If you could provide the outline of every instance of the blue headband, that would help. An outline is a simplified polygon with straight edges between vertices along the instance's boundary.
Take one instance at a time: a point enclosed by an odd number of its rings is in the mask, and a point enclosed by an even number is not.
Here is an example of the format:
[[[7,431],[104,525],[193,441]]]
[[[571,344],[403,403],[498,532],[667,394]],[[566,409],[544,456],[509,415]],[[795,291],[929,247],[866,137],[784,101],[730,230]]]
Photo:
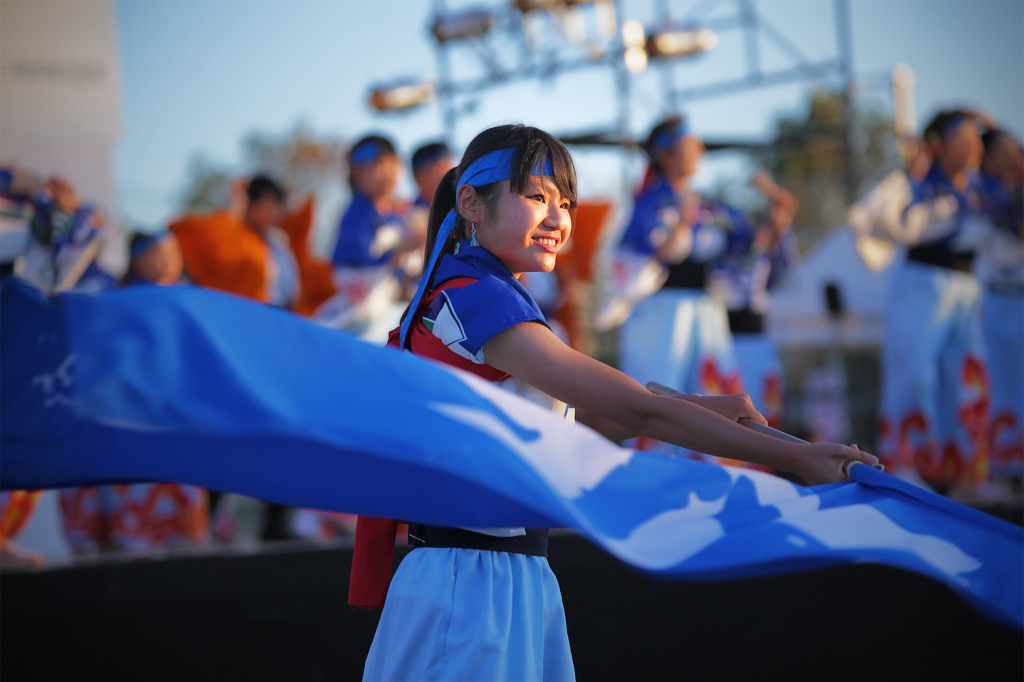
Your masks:
[[[494,151],[480,157],[472,163],[460,176],[457,189],[464,185],[478,187],[510,179],[512,162],[517,148],[507,148]],[[538,159],[530,175],[553,175],[552,165],[549,157],[545,155]]]
[[[167,230],[163,229],[156,232],[137,238],[132,245],[130,258],[133,262],[144,254],[151,248],[170,234]]]
[[[652,140],[651,151],[656,152],[670,149],[680,139],[689,133],[689,128],[686,121],[681,121],[676,125],[671,127],[656,134]]]
[[[493,151],[480,157],[470,164],[460,176],[456,191],[464,185],[478,187],[510,179],[512,174],[512,160],[518,148],[506,148]],[[448,239],[456,223],[456,210],[450,210],[439,228],[428,263],[400,329],[400,347],[404,350],[410,327],[437,263]],[[550,157],[546,155],[537,160],[531,174],[538,175],[553,176],[553,170]]]
[[[377,141],[371,139],[361,143],[352,149],[349,159],[350,166],[357,166],[374,161],[381,157],[382,151]]]

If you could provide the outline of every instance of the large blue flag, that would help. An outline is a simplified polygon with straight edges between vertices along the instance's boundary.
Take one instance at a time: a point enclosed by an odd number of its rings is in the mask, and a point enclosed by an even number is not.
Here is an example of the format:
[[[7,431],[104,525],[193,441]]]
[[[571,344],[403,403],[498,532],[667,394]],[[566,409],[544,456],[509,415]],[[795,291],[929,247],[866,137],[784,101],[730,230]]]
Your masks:
[[[184,287],[136,287],[93,296],[64,294],[50,299],[14,279],[0,287],[0,488],[33,489],[145,481],[181,482],[253,496],[284,504],[461,527],[573,527],[628,564],[661,576],[691,579],[726,579],[869,561],[918,572],[947,584],[990,617],[1019,628],[1024,624],[1024,530],[862,466],[852,467],[855,482],[804,488],[771,475],[624,449],[484,381],[392,349],[375,347],[267,306],[220,293]]]

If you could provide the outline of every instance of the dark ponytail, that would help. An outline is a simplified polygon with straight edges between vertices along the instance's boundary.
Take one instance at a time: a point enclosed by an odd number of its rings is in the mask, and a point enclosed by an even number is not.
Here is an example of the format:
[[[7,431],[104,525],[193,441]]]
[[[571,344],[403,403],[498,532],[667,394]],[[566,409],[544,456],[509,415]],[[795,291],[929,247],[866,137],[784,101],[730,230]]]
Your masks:
[[[477,159],[491,152],[514,147],[509,192],[522,192],[534,168],[545,158],[551,161],[554,183],[564,198],[570,200],[570,211],[574,221],[577,202],[577,189],[575,168],[570,154],[562,142],[545,131],[521,124],[510,124],[492,127],[479,133],[467,147],[458,166],[447,172],[436,189],[429,212],[424,259],[423,277],[432,278],[434,274],[427,269],[439,230],[449,211],[456,210],[456,223],[441,253],[452,253],[458,239],[468,237],[465,220],[457,212],[457,182],[462,173]],[[501,182],[476,187],[477,195],[483,203],[485,212],[490,215],[497,203]],[[409,313],[408,307],[401,319]]]

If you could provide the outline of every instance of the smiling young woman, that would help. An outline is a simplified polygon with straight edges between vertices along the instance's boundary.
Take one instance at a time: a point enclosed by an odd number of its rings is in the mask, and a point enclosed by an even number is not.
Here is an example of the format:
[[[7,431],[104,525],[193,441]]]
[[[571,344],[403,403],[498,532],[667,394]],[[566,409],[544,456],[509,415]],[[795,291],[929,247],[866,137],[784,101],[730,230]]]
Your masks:
[[[390,344],[470,372],[557,412],[568,420],[578,420],[615,440],[643,433],[688,448],[792,471],[813,484],[846,480],[842,465],[848,460],[876,463],[874,456],[837,444],[796,445],[761,435],[735,423],[744,416],[765,423],[746,396],[676,398],[654,395],[629,377],[564,345],[553,333],[536,303],[517,278],[524,272],[549,271],[571,232],[576,200],[576,181],[572,160],[564,146],[548,133],[518,124],[486,129],[469,145],[459,166],[446,174],[434,196],[428,228],[424,276],[399,329],[392,331]],[[409,536],[416,549],[402,561],[388,589],[395,522],[360,518],[349,603],[385,607],[364,670],[364,679],[412,680],[465,679],[568,680],[574,676],[559,588],[546,560],[547,530],[519,528],[447,528],[411,523]]]

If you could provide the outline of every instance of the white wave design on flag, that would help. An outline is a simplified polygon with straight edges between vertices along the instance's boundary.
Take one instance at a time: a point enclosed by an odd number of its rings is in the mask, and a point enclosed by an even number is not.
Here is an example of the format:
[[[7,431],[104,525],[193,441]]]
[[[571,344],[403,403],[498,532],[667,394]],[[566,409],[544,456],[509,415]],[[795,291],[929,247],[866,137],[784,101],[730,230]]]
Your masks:
[[[712,517],[721,512],[725,505],[726,497],[708,502],[700,500],[696,493],[690,492],[690,504],[684,508],[667,511],[638,526],[625,541],[602,537],[602,544],[619,558],[641,568],[652,570],[666,569],[678,565],[725,536],[725,531],[721,523]]]
[[[795,518],[786,518],[785,524],[801,530],[818,540],[831,549],[897,549],[911,553],[937,570],[966,586],[970,583],[959,575],[972,572],[982,567],[982,562],[966,554],[956,545],[936,536],[912,532],[902,527],[878,509],[863,504],[822,510],[815,514],[805,514]]]
[[[540,437],[528,442],[490,413],[463,405],[432,403],[431,408],[454,420],[488,434],[512,450],[552,487],[559,496],[571,500],[577,498],[585,491],[595,489],[615,468],[629,463],[633,456],[633,451],[616,445],[587,428],[570,424],[532,403],[461,371],[445,369],[464,382],[466,386],[482,397],[491,402],[522,428],[537,432]]]

